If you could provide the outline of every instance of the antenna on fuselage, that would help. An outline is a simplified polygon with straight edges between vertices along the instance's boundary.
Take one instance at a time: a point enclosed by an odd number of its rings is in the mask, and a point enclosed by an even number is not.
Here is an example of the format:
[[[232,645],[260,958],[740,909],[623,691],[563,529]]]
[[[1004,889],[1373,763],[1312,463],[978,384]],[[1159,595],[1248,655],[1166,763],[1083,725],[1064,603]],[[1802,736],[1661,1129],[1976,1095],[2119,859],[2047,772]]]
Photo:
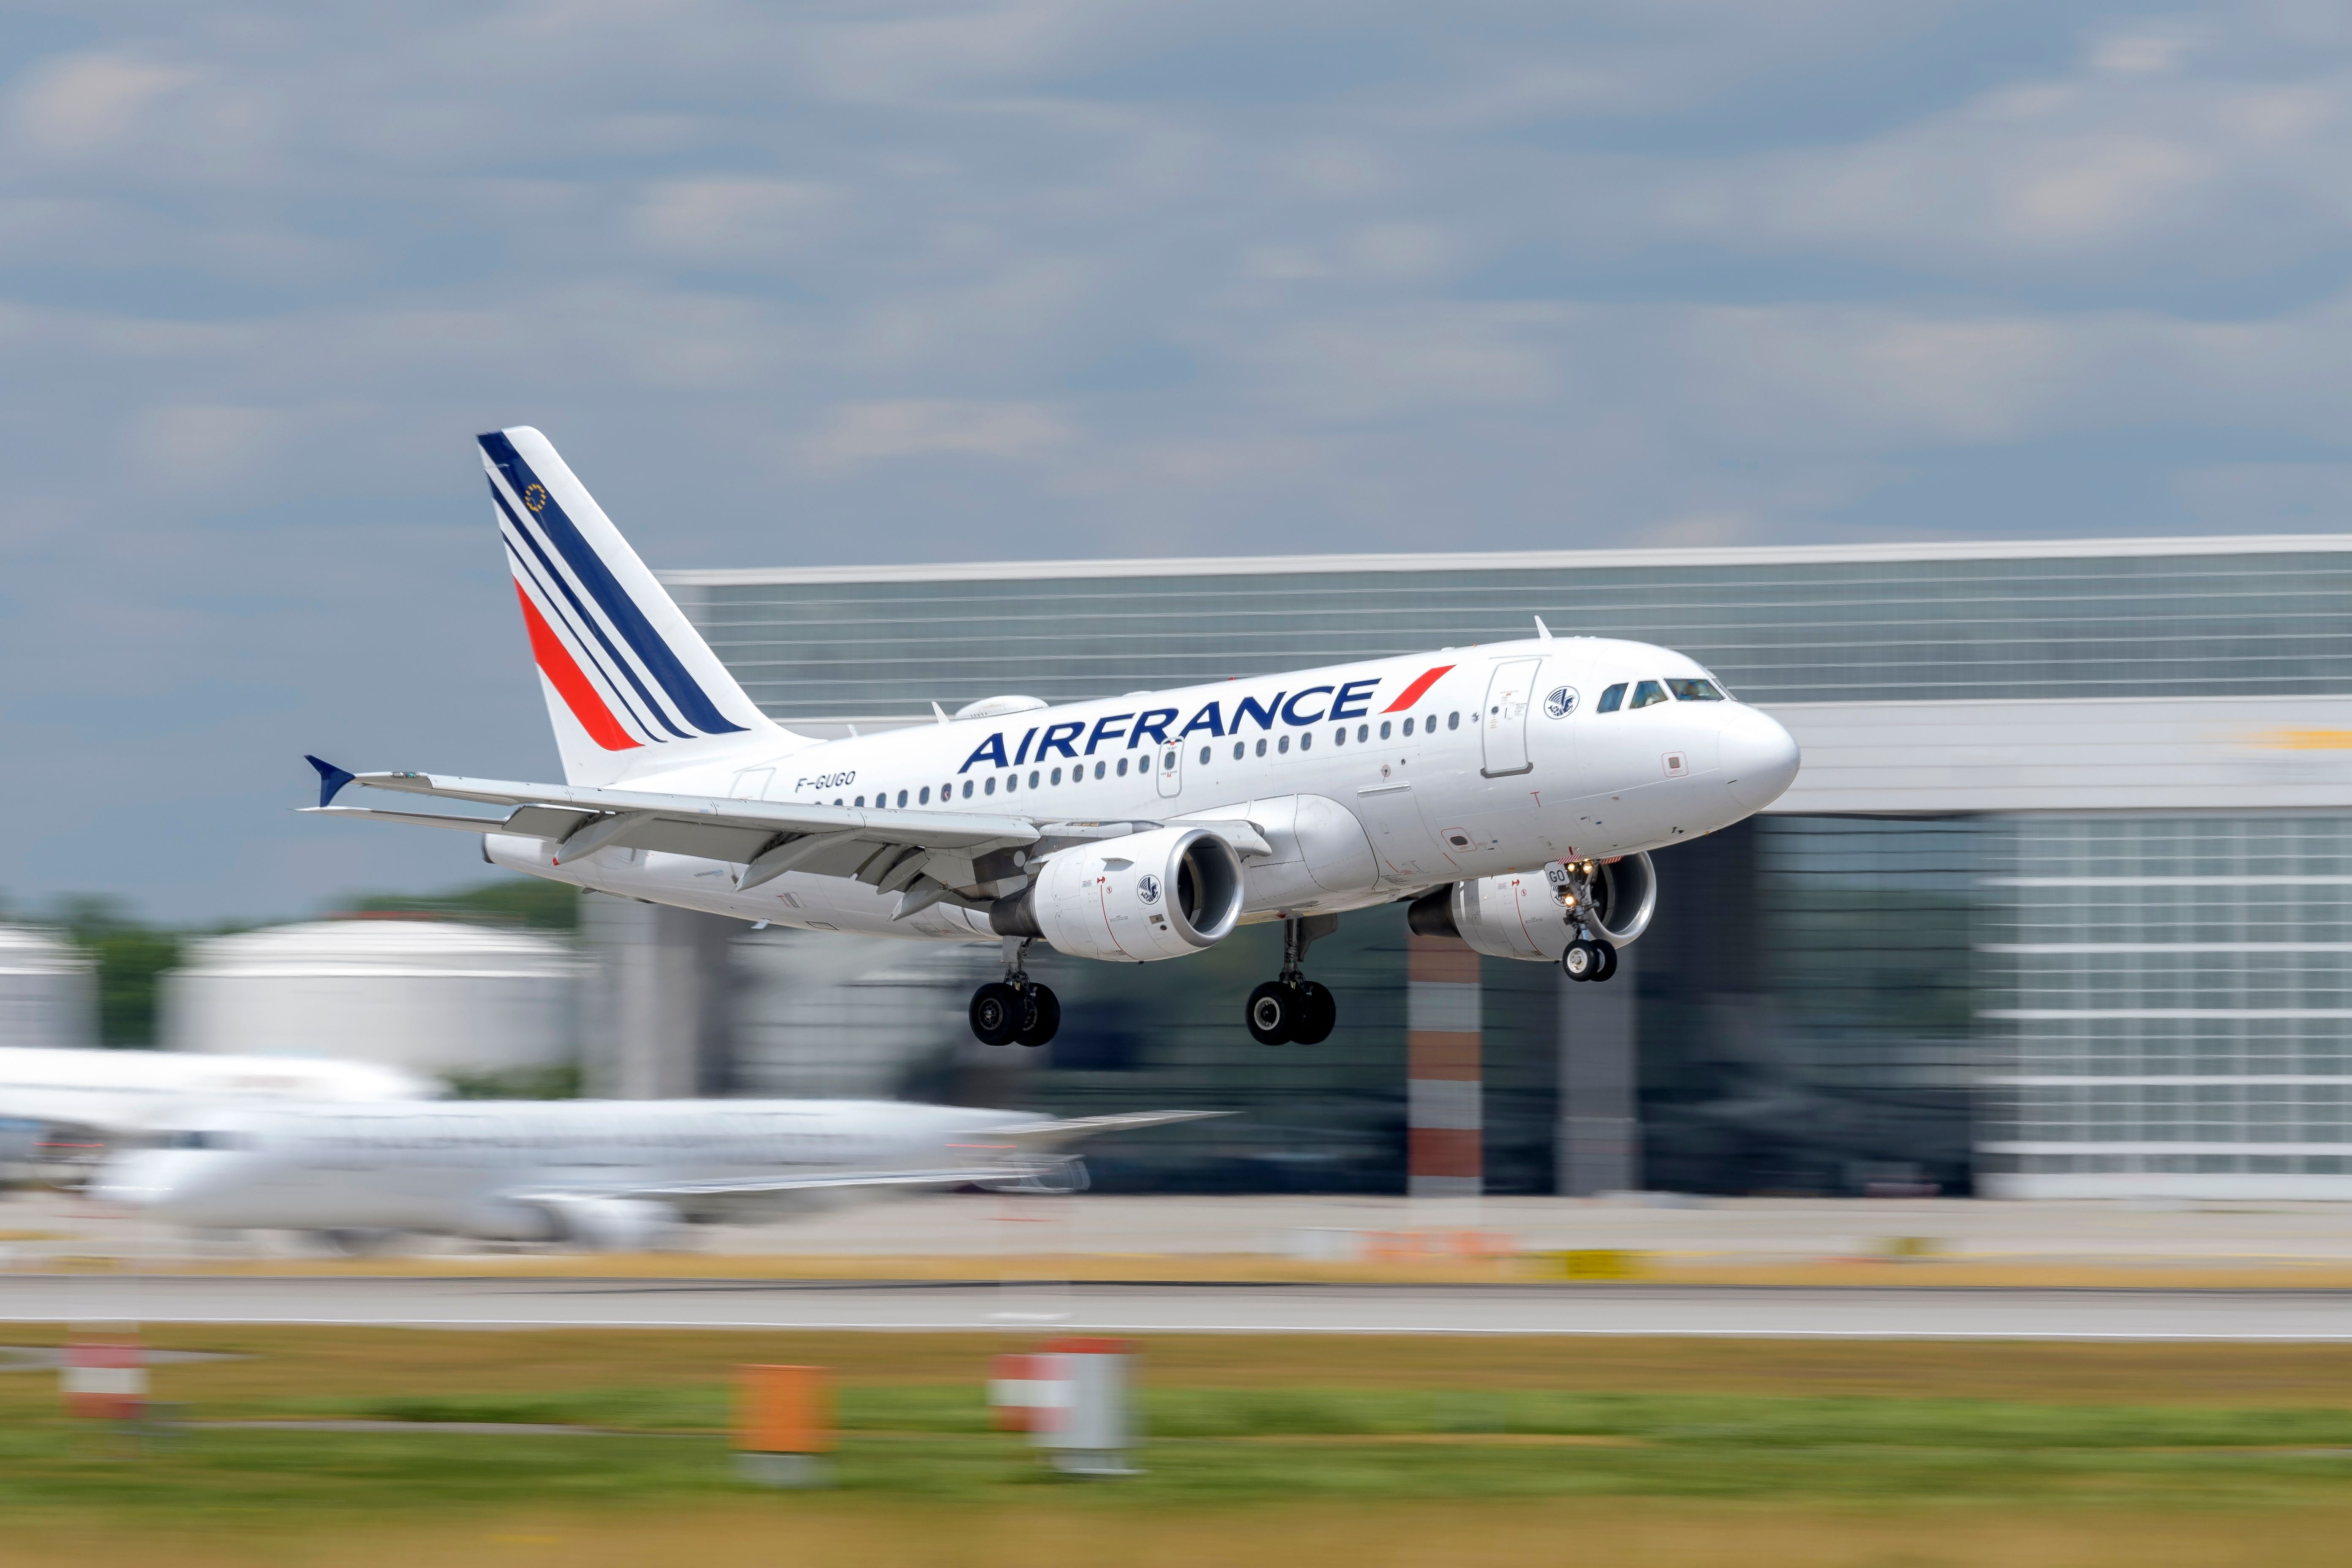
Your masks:
[[[1546,642],[1554,641],[1553,635],[1541,616],[1538,615],[1534,618],[1539,640]]]

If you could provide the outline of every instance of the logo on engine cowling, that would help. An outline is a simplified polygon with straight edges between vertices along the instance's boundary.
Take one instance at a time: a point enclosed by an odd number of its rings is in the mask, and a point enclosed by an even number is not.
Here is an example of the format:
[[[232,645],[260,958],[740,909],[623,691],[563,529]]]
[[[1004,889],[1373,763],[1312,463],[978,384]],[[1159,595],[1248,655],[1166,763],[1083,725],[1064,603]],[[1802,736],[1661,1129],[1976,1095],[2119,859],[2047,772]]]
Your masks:
[[[1141,901],[1148,905],[1157,903],[1160,893],[1160,884],[1156,877],[1147,874],[1139,879],[1138,890]]]
[[[1551,691],[1545,700],[1544,709],[1549,717],[1555,719],[1563,718],[1573,712],[1578,702],[1578,694],[1573,688],[1562,687]]]

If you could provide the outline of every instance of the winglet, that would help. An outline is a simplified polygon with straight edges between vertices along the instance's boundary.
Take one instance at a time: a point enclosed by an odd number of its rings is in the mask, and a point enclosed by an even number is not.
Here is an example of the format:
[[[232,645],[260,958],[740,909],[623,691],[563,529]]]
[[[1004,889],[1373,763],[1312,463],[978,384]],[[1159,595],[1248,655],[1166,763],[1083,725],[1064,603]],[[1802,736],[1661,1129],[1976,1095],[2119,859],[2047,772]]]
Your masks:
[[[1538,635],[1539,640],[1547,642],[1553,640],[1553,635],[1540,616],[1536,616],[1534,619]]]
[[[355,775],[314,755],[306,755],[305,760],[319,773],[320,793],[319,805],[321,808],[331,805],[341,789],[353,782]]]
[[[950,721],[935,699],[930,704],[937,721],[940,725],[947,725]]]

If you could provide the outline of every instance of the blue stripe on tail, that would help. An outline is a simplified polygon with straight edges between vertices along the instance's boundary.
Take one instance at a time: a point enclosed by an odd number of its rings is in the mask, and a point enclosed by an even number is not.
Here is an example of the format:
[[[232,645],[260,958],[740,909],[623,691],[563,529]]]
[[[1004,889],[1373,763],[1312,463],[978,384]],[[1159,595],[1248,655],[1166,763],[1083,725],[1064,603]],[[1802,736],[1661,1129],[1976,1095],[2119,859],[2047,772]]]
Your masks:
[[[706,734],[741,732],[747,728],[729,721],[682,664],[550,493],[544,505],[532,514],[564,561],[688,721]],[[484,450],[520,496],[540,481],[503,432],[491,432],[477,437]]]

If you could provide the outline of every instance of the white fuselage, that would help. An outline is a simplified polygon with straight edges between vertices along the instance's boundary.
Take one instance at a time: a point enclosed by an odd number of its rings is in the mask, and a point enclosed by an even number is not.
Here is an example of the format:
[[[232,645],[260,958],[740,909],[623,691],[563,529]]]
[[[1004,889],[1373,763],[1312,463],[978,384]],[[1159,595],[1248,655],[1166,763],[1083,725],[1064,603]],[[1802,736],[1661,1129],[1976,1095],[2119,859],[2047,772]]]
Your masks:
[[[1566,637],[1475,647],[924,725],[833,742],[750,740],[717,763],[630,773],[620,788],[774,802],[1019,813],[1048,822],[1249,822],[1272,851],[1244,859],[1244,921],[1366,908],[1440,884],[1670,846],[1736,823],[1774,800],[1796,775],[1798,748],[1774,719],[1738,700],[1673,700],[1632,706],[1640,683],[1712,679],[1686,656],[1637,642]],[[600,890],[784,925],[935,940],[994,940],[986,910],[943,903],[894,922],[900,898],[846,877],[790,873],[740,893],[730,868],[711,860],[615,846],[562,864],[551,841],[493,833],[485,851],[496,864]],[[1604,692],[1627,688],[1615,711],[1598,711]]]
[[[130,1049],[0,1047],[0,1117],[110,1131],[132,1131],[151,1127],[198,1106],[247,1100],[362,1101],[408,1100],[431,1096],[438,1087],[399,1069],[367,1062]]]
[[[1000,1110],[847,1100],[588,1101],[451,1101],[368,1107],[331,1105],[209,1115],[168,1134],[163,1146],[116,1155],[91,1187],[99,1199],[134,1205],[161,1219],[199,1227],[413,1231],[499,1239],[552,1240],[581,1232],[581,1217],[630,1204],[646,1193],[712,1185],[711,1209],[743,1205],[720,1190],[731,1180],[969,1171],[1000,1152],[990,1130],[1037,1124],[1036,1115]],[[664,1197],[663,1208],[692,1217],[698,1205],[690,1192]]]

